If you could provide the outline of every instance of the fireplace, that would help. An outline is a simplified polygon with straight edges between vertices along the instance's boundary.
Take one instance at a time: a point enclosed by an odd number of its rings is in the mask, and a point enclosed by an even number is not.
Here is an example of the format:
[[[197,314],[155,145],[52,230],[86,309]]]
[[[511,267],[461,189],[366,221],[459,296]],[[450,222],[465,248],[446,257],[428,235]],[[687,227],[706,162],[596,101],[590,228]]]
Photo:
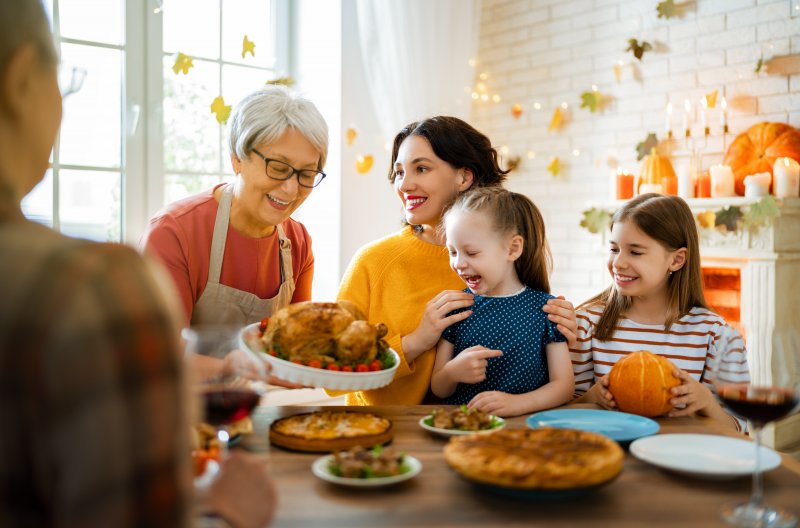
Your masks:
[[[744,335],[752,379],[760,384],[769,385],[778,380],[800,380],[800,198],[783,199],[780,215],[771,224],[752,231],[741,229],[733,233],[726,233],[713,229],[700,229],[700,236],[704,289],[707,303]],[[800,450],[800,415],[796,414],[765,430],[765,441],[777,449]],[[687,200],[695,214],[710,210],[715,211],[730,205],[745,207],[755,200],[741,198]]]

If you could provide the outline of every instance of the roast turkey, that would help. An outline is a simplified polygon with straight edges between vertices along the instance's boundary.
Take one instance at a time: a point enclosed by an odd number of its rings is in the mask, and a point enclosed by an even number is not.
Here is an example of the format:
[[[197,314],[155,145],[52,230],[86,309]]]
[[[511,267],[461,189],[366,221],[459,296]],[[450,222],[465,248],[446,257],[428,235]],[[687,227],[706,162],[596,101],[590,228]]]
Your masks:
[[[270,318],[262,338],[267,350],[274,350],[280,358],[306,363],[312,360],[318,360],[324,363],[333,362],[352,364],[373,360],[382,351],[389,347],[382,338],[387,334],[387,327],[382,324],[373,325],[367,322],[362,312],[352,303],[347,300],[337,302],[305,302],[293,304],[280,310]]]

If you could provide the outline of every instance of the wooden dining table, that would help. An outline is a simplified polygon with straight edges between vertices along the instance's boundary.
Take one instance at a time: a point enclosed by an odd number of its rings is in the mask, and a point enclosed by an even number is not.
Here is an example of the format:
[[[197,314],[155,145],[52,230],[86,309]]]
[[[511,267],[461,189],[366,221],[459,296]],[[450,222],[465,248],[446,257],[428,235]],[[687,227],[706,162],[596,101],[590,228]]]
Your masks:
[[[724,503],[747,501],[751,493],[752,479],[746,476],[727,480],[709,480],[666,471],[639,460],[626,451],[623,471],[614,481],[583,496],[554,500],[519,499],[485,491],[457,475],[444,460],[443,449],[448,440],[420,428],[419,420],[441,406],[419,406],[373,407],[258,407],[253,415],[254,432],[242,441],[243,447],[265,457],[277,488],[278,504],[273,527],[324,527],[443,526],[490,527],[526,526],[637,527],[664,526],[723,526],[719,512]],[[351,488],[323,481],[312,474],[311,464],[322,455],[296,452],[268,445],[268,427],[277,418],[321,409],[345,409],[375,413],[392,420],[395,432],[393,447],[419,459],[423,466],[421,473],[406,482],[378,488]],[[770,504],[800,514],[800,462],[782,454],[782,465],[764,474],[765,500]],[[709,419],[686,417],[658,419],[660,434],[691,433],[745,437]],[[509,428],[524,428],[526,416],[507,419]],[[573,405],[566,408],[596,408],[591,405]]]

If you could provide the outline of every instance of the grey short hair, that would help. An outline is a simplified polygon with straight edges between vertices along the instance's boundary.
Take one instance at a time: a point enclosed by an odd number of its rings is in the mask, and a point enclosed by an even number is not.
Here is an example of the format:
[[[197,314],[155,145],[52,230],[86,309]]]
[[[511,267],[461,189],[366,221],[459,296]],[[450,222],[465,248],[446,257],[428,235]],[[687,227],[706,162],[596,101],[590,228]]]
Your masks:
[[[229,138],[229,152],[240,159],[246,159],[253,147],[263,142],[277,141],[289,128],[293,128],[302,134],[319,151],[320,157],[318,169],[323,170],[326,161],[328,148],[328,127],[323,117],[313,103],[281,85],[269,85],[250,94],[237,104],[230,119]]]
[[[23,45],[33,43],[38,49],[40,57],[45,64],[54,65],[58,63],[58,55],[55,48],[52,34],[44,8],[40,0],[0,0],[0,71],[4,71],[12,55]]]

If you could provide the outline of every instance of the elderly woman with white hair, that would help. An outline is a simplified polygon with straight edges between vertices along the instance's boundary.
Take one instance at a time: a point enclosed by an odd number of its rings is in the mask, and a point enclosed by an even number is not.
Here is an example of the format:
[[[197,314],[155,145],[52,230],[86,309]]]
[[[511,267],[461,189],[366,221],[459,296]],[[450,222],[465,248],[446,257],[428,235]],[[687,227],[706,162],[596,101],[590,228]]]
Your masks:
[[[310,300],[314,263],[310,237],[305,226],[289,217],[325,178],[324,168],[328,145],[327,125],[314,104],[280,86],[269,86],[252,93],[238,104],[231,117],[229,146],[232,166],[236,176],[233,184],[221,184],[206,192],[192,196],[169,205],[152,219],[142,242],[143,249],[156,255],[166,266],[173,278],[183,302],[186,324],[229,324],[242,325],[256,322],[291,303]]]

